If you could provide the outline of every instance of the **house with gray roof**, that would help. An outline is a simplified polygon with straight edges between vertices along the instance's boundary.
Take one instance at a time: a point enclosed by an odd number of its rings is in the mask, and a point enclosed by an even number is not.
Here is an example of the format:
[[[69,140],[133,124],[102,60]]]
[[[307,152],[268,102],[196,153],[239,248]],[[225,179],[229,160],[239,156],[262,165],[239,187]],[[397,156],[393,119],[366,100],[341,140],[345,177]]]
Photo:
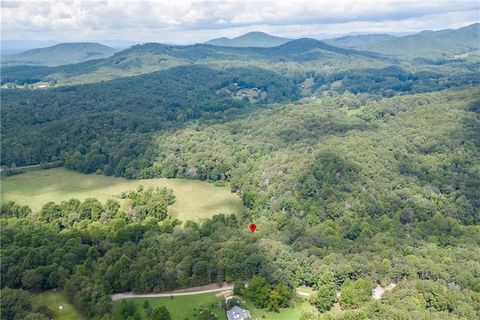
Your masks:
[[[233,306],[230,310],[227,311],[227,316],[228,320],[242,320],[246,319],[251,318],[251,315],[249,311],[241,308],[237,306]]]

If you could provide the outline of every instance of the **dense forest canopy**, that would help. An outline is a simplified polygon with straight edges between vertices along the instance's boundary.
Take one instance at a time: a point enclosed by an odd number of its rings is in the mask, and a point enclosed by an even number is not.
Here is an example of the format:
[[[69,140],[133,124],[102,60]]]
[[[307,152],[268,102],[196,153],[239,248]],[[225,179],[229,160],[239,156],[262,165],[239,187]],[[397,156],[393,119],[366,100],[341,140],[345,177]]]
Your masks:
[[[175,219],[170,209],[177,196],[170,189],[142,188],[126,191],[103,203],[95,198],[46,201],[38,212],[19,202],[1,203],[1,317],[7,319],[42,319],[51,317],[51,310],[33,301],[32,294],[58,288],[86,319],[114,319],[111,294],[128,291],[156,292],[224,282],[234,283],[234,293],[257,308],[274,312],[297,305],[296,287],[306,286],[313,292],[308,299],[313,311],[302,314],[301,320],[393,319],[478,319],[480,315],[480,75],[475,51],[458,58],[454,53],[412,59],[401,54],[374,53],[338,47],[311,39],[299,39],[271,48],[231,48],[208,45],[180,46],[149,44],[135,46],[105,59],[58,67],[12,67],[3,69],[1,94],[2,164],[8,173],[18,173],[15,167],[54,162],[76,171],[134,178],[181,178],[205,180],[228,186],[241,198],[246,210],[237,216],[224,211],[201,221]],[[60,73],[78,76],[73,83],[33,90],[23,83],[34,83]],[[141,318],[134,304],[126,302],[119,306],[124,319]],[[169,317],[166,308],[146,308],[150,317]],[[372,288],[392,286],[379,300],[372,299]],[[388,41],[388,37],[364,38],[352,42]],[[248,228],[250,222],[258,226],[254,234]],[[209,312],[198,312],[199,316],[209,319]]]
[[[251,105],[249,98],[236,95],[239,90],[254,89],[264,94],[253,100],[257,103],[279,102],[299,99],[299,91],[294,81],[262,69],[242,69],[236,68],[219,71],[200,66],[185,66],[142,76],[115,80],[101,84],[59,88],[47,91],[5,90],[2,95],[2,164],[21,166],[61,160],[65,161],[67,167],[86,173],[102,170],[109,175],[135,177],[137,169],[147,166],[151,160],[146,151],[150,143],[152,133],[176,126],[190,119],[224,118]]]

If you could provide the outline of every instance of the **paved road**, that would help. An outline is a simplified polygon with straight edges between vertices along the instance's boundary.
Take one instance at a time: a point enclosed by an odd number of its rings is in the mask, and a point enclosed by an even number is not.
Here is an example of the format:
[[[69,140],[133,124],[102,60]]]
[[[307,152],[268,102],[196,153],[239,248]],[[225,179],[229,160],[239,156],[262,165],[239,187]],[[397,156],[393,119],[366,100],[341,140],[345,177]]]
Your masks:
[[[132,292],[120,293],[115,294],[111,295],[112,302],[114,301],[132,298],[149,298],[160,297],[181,296],[196,295],[200,294],[209,293],[221,292],[231,290],[233,290],[234,285],[228,285],[219,288],[203,290],[188,292],[177,292],[173,291],[169,292],[157,293],[137,294]]]

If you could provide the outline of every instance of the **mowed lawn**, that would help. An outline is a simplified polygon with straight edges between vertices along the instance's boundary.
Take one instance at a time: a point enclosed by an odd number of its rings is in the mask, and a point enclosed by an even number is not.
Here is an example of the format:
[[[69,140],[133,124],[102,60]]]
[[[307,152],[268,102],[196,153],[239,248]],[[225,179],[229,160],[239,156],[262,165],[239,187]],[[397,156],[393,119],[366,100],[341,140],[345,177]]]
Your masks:
[[[206,294],[175,297],[173,299],[167,298],[134,298],[135,304],[143,319],[147,319],[143,308],[143,304],[145,300],[149,301],[151,307],[154,308],[162,305],[166,306],[172,316],[172,320],[194,319],[195,309],[208,307],[216,313],[219,320],[227,319],[225,315],[218,305],[222,298],[213,293]],[[280,312],[268,312],[264,310],[255,308],[252,302],[243,300],[244,304],[241,306],[247,309],[251,312],[253,319],[276,320],[295,320],[300,318],[303,312],[314,311],[314,307],[305,299],[301,299],[291,308],[280,309]],[[120,312],[120,305],[121,301],[115,301],[113,310],[115,319],[123,319]],[[127,301],[133,300],[129,298]]]
[[[183,221],[190,220],[199,220],[210,217],[218,213],[239,213],[244,209],[239,197],[229,191],[229,187],[219,187],[207,182],[183,179],[155,179],[135,180],[91,174],[87,175],[60,168],[51,169],[30,171],[25,173],[1,179],[1,202],[12,200],[22,204],[27,204],[35,211],[39,211],[42,206],[49,201],[59,202],[73,198],[83,200],[89,197],[94,197],[103,202],[119,195],[122,191],[134,190],[140,185],[147,187],[166,187],[172,189],[177,200],[170,209],[171,214]]]
[[[223,298],[223,296],[219,296],[215,293],[207,293],[203,294],[186,296],[178,296],[171,298],[167,297],[157,298],[136,298],[125,300],[128,301],[134,301],[136,305],[136,310],[139,312],[143,319],[148,319],[145,313],[143,306],[145,300],[148,300],[152,309],[164,305],[170,313],[172,320],[197,319],[195,315],[195,311],[203,308],[207,308],[213,311],[217,315],[217,319],[227,319],[219,305],[220,302]],[[114,319],[123,319],[120,308],[121,301],[115,301],[113,309]]]
[[[79,313],[76,310],[72,305],[68,303],[64,294],[60,291],[46,291],[48,292],[43,292],[34,296],[34,302],[39,305],[44,305],[48,307],[54,314],[54,320],[69,320],[76,319],[81,320],[85,318]],[[59,306],[63,306],[62,310],[59,309]]]
[[[280,309],[280,312],[269,312],[262,309],[258,309],[253,306],[253,303],[247,300],[242,306],[250,311],[254,319],[277,320],[291,320],[300,319],[303,312],[308,312],[315,311],[315,308],[309,303],[307,299],[300,299],[293,307],[289,308]]]

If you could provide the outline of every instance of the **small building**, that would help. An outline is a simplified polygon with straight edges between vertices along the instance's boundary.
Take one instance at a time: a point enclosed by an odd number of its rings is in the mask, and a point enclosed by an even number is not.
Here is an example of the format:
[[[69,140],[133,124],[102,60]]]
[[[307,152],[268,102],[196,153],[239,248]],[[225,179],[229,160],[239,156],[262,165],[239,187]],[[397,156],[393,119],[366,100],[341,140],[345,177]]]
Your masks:
[[[230,310],[227,311],[227,319],[230,320],[242,320],[251,318],[251,315],[249,311],[241,308],[237,306],[235,306],[230,309]]]

